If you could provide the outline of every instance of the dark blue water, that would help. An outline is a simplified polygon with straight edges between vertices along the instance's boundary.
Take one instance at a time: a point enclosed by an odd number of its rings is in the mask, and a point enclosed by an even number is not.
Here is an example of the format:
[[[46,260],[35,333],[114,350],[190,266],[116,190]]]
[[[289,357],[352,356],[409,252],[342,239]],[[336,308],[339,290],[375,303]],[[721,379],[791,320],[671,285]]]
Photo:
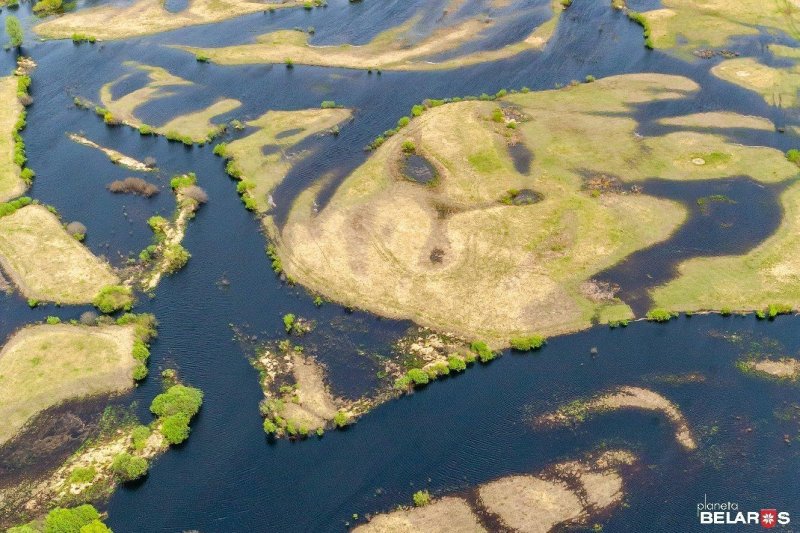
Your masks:
[[[335,175],[327,194],[368,156],[362,148],[422,99],[493,93],[502,88],[548,88],[587,76],[650,71],[688,75],[703,87],[692,99],[641,106],[637,114],[643,135],[658,131],[653,123],[660,117],[722,109],[766,116],[783,123],[796,121],[791,111],[767,106],[761,97],[720,81],[707,73],[715,60],[687,63],[643,48],[640,28],[602,2],[575,1],[565,14],[553,40],[543,52],[522,54],[509,60],[447,72],[383,72],[381,76],[356,70],[274,66],[221,67],[204,63],[162,44],[231,45],[276,29],[315,26],[314,44],[362,43],[426,9],[411,33],[422,39],[443,19],[456,20],[487,9],[488,3],[472,2],[442,18],[447,2],[333,2],[326,9],[284,10],[122,42],[75,46],[70,42],[29,43],[24,50],[38,62],[25,137],[31,164],[38,174],[30,195],[57,207],[65,220],[79,220],[88,227],[87,246],[118,264],[151,242],[146,219],[154,213],[171,214],[175,200],[167,190],[151,199],[107,193],[108,182],[136,174],[111,164],[102,153],[70,142],[64,132],[74,131],[137,158],[156,157],[159,173],[140,176],[164,186],[174,173],[194,171],[210,198],[189,226],[184,244],[193,256],[185,269],[161,282],[153,299],[142,296],[136,310],[157,314],[160,336],[152,345],[151,376],[173,366],[186,382],[204,389],[207,398],[187,443],[158,458],[144,484],[118,490],[106,507],[114,531],[340,531],[353,514],[377,513],[410,502],[411,493],[425,486],[435,494],[462,490],[504,474],[533,471],[606,445],[632,448],[641,459],[641,467],[626,480],[627,504],[602,520],[606,531],[701,531],[694,512],[702,498],[738,501],[747,508],[775,507],[800,513],[795,479],[800,463],[796,449],[783,443],[783,435],[798,436],[798,422],[777,420],[773,411],[797,400],[797,387],[741,375],[732,364],[748,348],[711,334],[726,330],[755,339],[766,336],[781,343],[780,356],[800,353],[797,318],[758,323],[752,318],[693,317],[661,325],[642,323],[615,330],[600,328],[556,339],[534,356],[509,355],[376,409],[347,430],[304,442],[268,442],[261,427],[258,375],[246,359],[260,343],[283,336],[281,316],[289,311],[317,321],[319,327],[306,342],[308,351],[326,363],[334,392],[354,398],[380,387],[379,362],[411,324],[346,311],[333,303],[317,308],[303,289],[282,284],[270,269],[258,221],[242,208],[233,185],[209,146],[188,148],[121,127],[108,128],[92,112],[72,106],[74,94],[96,100],[99,87],[131,71],[121,65],[127,59],[164,67],[195,84],[137,110],[143,121],[157,125],[179,114],[203,108],[221,96],[238,99],[244,104],[229,117],[247,120],[270,110],[315,107],[324,99],[355,109],[355,119],[337,136],[308,140],[311,155],[295,166],[274,194],[280,223],[294,197],[325,172]],[[619,266],[615,280],[634,301],[655,283],[646,273],[669,273],[674,250],[690,250],[697,255],[746,252],[773,231],[780,215],[775,190],[761,188],[744,178],[705,184],[645,183],[646,193],[675,198],[695,210],[697,198],[723,190],[738,203],[714,205],[707,224],[699,212],[667,243],[642,252]],[[526,420],[565,402],[623,384],[652,387],[678,404],[701,439],[697,453],[686,453],[675,442],[670,424],[653,413],[623,412],[599,416],[577,429],[535,430]],[[478,42],[458,52],[495,48],[531,32],[546,1],[520,3],[526,18],[504,9],[489,13],[506,32],[488,29]],[[28,308],[19,296],[0,296],[0,337],[53,313],[65,319],[77,317],[85,308]],[[734,141],[788,149],[794,142],[777,132],[730,131]],[[706,382],[667,386],[653,376],[691,372],[705,374]],[[161,385],[151,377],[126,399],[146,407]],[[0,53],[0,70],[13,68],[13,53]],[[137,74],[122,82],[129,91],[145,81]],[[736,233],[723,231],[719,221],[732,222]],[[737,45],[746,51],[758,46],[751,40]],[[599,348],[598,358],[588,357],[591,346]]]

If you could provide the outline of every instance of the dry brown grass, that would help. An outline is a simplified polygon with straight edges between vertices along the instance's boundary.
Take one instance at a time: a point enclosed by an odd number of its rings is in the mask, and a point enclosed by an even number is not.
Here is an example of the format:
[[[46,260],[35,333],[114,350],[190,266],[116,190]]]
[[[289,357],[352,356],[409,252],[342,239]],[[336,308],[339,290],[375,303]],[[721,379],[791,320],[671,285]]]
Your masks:
[[[42,22],[34,27],[34,31],[42,37],[59,39],[70,38],[73,33],[79,33],[91,35],[101,40],[121,39],[162,32],[189,26],[213,23],[247,14],[265,11],[271,8],[277,9],[302,5],[303,2],[292,0],[285,2],[265,3],[242,0],[227,0],[223,2],[216,0],[190,0],[188,7],[181,12],[173,13],[166,10],[161,0],[138,0],[128,5],[108,5],[83,9]]]
[[[392,137],[343,182],[323,210],[315,210],[316,185],[299,196],[280,235],[273,231],[285,271],[294,279],[331,298],[387,316],[412,319],[425,326],[471,338],[481,337],[503,346],[510,338],[535,333],[552,335],[589,327],[593,317],[602,322],[633,316],[629,308],[617,298],[595,301],[582,292],[585,282],[637,250],[666,239],[684,221],[685,209],[677,203],[625,191],[633,184],[653,176],[676,180],[699,180],[746,174],[766,183],[792,179],[798,171],[777,149],[732,144],[716,132],[677,131],[658,137],[641,137],[632,114],[635,104],[658,100],[679,99],[694,93],[698,86],[686,78],[649,74],[614,77],[560,90],[506,96],[499,105],[514,107],[501,124],[491,119],[498,102],[462,102],[431,108]],[[402,144],[409,139],[437,170],[440,179],[432,186],[421,185],[399,176]],[[534,155],[529,176],[517,173],[507,149],[511,143],[524,143]],[[511,190],[531,189],[543,195],[543,201],[530,205],[505,205],[500,200]],[[592,191],[585,189],[585,175],[612,176],[620,184],[619,191]],[[523,117],[510,129],[508,116]]]
[[[136,362],[132,355],[134,328],[130,326],[109,326],[97,327],[58,325],[38,325],[25,328],[12,336],[0,352],[0,417],[4,421],[0,428],[0,444],[4,443],[38,412],[64,401],[92,395],[107,394],[125,390],[134,386],[131,374]]]
[[[248,194],[255,199],[257,211],[263,213],[270,209],[269,195],[291,169],[292,165],[306,155],[301,153],[296,153],[289,157],[287,151],[309,137],[326,131],[350,118],[353,112],[348,109],[333,108],[335,109],[312,109],[293,111],[270,111],[255,120],[246,123],[247,125],[259,129],[251,134],[226,145],[226,154],[241,172],[243,180],[253,185]],[[274,147],[275,150],[267,154],[262,150],[266,147]]]
[[[96,149],[104,153],[109,159],[113,163],[132,170],[143,172],[150,172],[158,169],[150,167],[144,163],[113,149],[102,146],[80,135],[73,133],[69,133],[68,136],[72,141],[82,145]]]
[[[797,380],[800,376],[800,361],[789,357],[778,360],[773,360],[767,359],[756,361],[748,361],[744,363],[746,367],[758,373],[782,379]]]
[[[455,50],[467,43],[488,26],[484,20],[469,19],[452,26],[439,28],[420,42],[409,47],[407,35],[413,28],[416,18],[380,34],[367,44],[358,46],[353,45],[315,46],[308,44],[308,33],[291,30],[280,30],[258,37],[255,43],[217,48],[196,48],[184,46],[178,47],[195,54],[201,54],[220,64],[282,63],[288,58],[298,64],[364,69],[376,68],[386,70],[436,70],[457,68],[479,63],[505,59],[526,51],[542,49],[553,35],[562,9],[560,2],[552,2],[554,17],[534,30],[525,40],[494,50],[480,51],[437,62],[426,59],[446,52]]]
[[[26,184],[20,177],[19,167],[14,163],[14,141],[12,137],[13,128],[23,108],[17,98],[17,79],[14,75],[0,78],[0,102],[4,102],[0,106],[0,203],[21,195],[26,189]]]
[[[0,217],[0,264],[25,296],[34,299],[69,304],[89,303],[103,287],[118,284],[119,280],[109,265],[96,257],[85,247],[67,233],[56,216],[40,205],[29,205],[8,216]]]

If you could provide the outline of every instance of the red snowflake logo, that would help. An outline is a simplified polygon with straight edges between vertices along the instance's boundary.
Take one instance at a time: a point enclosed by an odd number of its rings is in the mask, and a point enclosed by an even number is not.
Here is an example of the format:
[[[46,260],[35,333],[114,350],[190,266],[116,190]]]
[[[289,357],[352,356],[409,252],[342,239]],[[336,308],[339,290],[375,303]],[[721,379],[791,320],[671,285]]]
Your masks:
[[[777,521],[777,509],[762,509],[760,512],[760,523],[763,528],[772,528],[776,525]]]

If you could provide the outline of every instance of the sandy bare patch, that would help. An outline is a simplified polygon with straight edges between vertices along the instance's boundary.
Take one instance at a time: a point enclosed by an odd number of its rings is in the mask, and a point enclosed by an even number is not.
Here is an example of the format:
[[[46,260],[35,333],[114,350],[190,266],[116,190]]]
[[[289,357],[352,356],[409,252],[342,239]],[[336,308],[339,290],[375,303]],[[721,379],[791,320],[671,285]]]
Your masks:
[[[748,361],[744,363],[746,367],[757,372],[782,379],[796,380],[800,375],[800,361],[789,357],[778,360],[773,360],[767,359],[756,361]]]
[[[8,216],[0,217],[0,264],[26,297],[44,301],[51,301],[68,304],[90,303],[103,287],[119,284],[119,280],[109,265],[96,257],[84,246],[66,232],[56,216],[40,205],[29,205]]]
[[[13,335],[0,352],[0,418],[4,421],[0,428],[0,444],[8,440],[35,414],[63,401],[93,395],[112,393],[130,389],[133,385],[131,373],[136,362],[132,355],[134,327],[112,326],[94,327],[59,325],[38,325],[28,327]]]
[[[109,159],[113,163],[132,170],[142,172],[149,172],[157,170],[156,168],[147,166],[146,164],[111,148],[104,147],[82,136],[75,133],[69,133],[68,136],[73,142],[96,149],[104,153]]]
[[[564,424],[582,422],[590,413],[630,408],[656,411],[660,412],[670,420],[675,427],[675,438],[686,450],[694,450],[697,446],[688,424],[679,409],[671,402],[663,396],[651,390],[638,387],[624,386],[613,392],[608,393],[586,401],[579,401],[570,403],[554,412],[538,417],[535,422],[539,424]]]
[[[459,498],[451,497],[446,497],[423,507],[401,510],[377,516],[372,519],[366,524],[356,527],[353,531],[364,533],[447,533],[451,532],[480,533],[486,531],[480,524],[476,515],[465,501]]]
[[[13,128],[23,110],[23,106],[19,102],[17,98],[17,77],[13,76],[0,77],[0,101],[4,102],[0,108],[0,203],[16,197],[23,193],[27,188],[25,183],[20,177],[19,167],[14,163],[14,141],[12,137]]]
[[[532,476],[511,476],[484,485],[479,488],[480,501],[495,514],[499,516],[505,525],[519,531],[531,533],[545,533],[558,523],[576,519],[583,513],[583,506],[575,493],[563,482],[543,480]]]

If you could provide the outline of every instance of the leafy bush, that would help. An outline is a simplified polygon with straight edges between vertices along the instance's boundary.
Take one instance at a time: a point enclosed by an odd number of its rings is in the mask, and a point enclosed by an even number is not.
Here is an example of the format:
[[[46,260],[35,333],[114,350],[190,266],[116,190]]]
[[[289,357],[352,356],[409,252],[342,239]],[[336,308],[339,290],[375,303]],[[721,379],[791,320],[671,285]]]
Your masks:
[[[648,321],[661,322],[666,322],[678,315],[662,308],[656,308],[651,310],[646,314],[646,318]]]
[[[131,436],[133,448],[137,451],[141,451],[144,450],[147,441],[151,434],[151,431],[149,427],[144,425],[139,425],[134,428],[131,432]]]
[[[288,313],[283,316],[283,321],[286,333],[290,333],[295,323],[296,317],[293,313]]]
[[[400,128],[404,127],[409,124],[410,120],[411,119],[407,116],[403,116],[398,120],[397,124],[398,128]]]
[[[89,483],[93,481],[97,473],[95,468],[91,466],[86,467],[78,467],[74,468],[70,474],[69,479],[69,484],[78,484]]]
[[[417,104],[419,105],[414,105],[411,110],[411,114],[413,117],[417,117],[421,115],[425,110],[425,106]]]
[[[271,420],[268,418],[264,420],[263,424],[263,428],[266,433],[272,435],[276,434],[278,430],[278,426]]]
[[[198,412],[203,400],[203,393],[199,389],[178,384],[170,387],[167,391],[156,396],[153,400],[150,407],[151,412],[157,416],[168,416],[178,414],[183,414],[190,418]]]
[[[172,178],[170,182],[170,187],[175,190],[176,190],[196,184],[196,175],[193,173],[187,173],[189,174],[177,175]]]
[[[160,431],[167,441],[173,445],[182,443],[188,438],[190,431],[189,427],[190,417],[182,413],[179,413],[163,417],[161,421]]]
[[[89,43],[96,43],[96,38],[90,35],[79,33],[73,33],[71,37],[74,44]]]
[[[195,54],[196,60],[196,61],[201,62],[207,62],[211,61],[209,56],[199,52]]]
[[[99,520],[93,520],[93,521],[81,527],[80,533],[113,533],[111,529]]]
[[[450,370],[458,372],[466,370],[466,362],[461,358],[454,355],[448,356],[448,366]]]
[[[148,369],[146,365],[142,363],[138,363],[134,368],[132,373],[132,377],[134,381],[140,381],[147,377],[148,373]]]
[[[345,412],[339,409],[333,419],[334,423],[337,427],[341,428],[349,424],[350,420],[349,415]]]
[[[322,101],[321,106],[322,109],[327,109],[336,108],[337,106],[335,102],[336,101],[329,100],[325,100],[327,101]]]
[[[412,383],[416,386],[424,385],[429,383],[429,376],[424,370],[414,368],[409,370],[406,374],[410,381]]]
[[[546,343],[546,339],[543,337],[538,335],[534,335],[529,337],[522,337],[511,339],[510,344],[513,349],[519,351],[528,351],[541,348]]]
[[[426,490],[422,490],[414,493],[413,496],[413,500],[416,507],[422,507],[428,505],[431,501],[431,497],[430,493]]]
[[[139,128],[139,131],[140,135],[145,136],[153,135],[154,131],[152,127],[146,124],[142,124]]]
[[[85,504],[70,509],[62,508],[56,508],[50,511],[45,518],[44,523],[44,533],[79,533],[82,527],[100,519],[99,512],[91,505]]]
[[[112,313],[121,310],[129,311],[132,308],[133,300],[132,288],[122,285],[106,286],[100,291],[93,301],[94,306],[104,313]]]
[[[116,478],[123,482],[130,481],[140,478],[146,474],[148,470],[148,464],[146,459],[123,452],[115,457],[111,465],[111,471]]]
[[[0,217],[10,215],[17,211],[19,209],[28,205],[32,202],[31,198],[27,197],[22,197],[15,200],[8,202],[0,203]]]
[[[218,144],[214,146],[213,150],[213,154],[221,157],[225,158],[226,156],[227,143],[223,142]]]
[[[46,323],[50,325],[54,325],[59,324],[61,323],[61,319],[59,317],[55,316],[48,316],[46,319]]]
[[[408,140],[407,140],[402,143],[402,151],[407,154],[411,154],[415,153],[416,149],[415,145],[412,141]]]
[[[174,273],[184,267],[192,255],[179,243],[171,243],[164,247],[163,253],[165,273],[170,274]]]
[[[772,319],[779,315],[788,314],[792,314],[793,310],[791,305],[781,304],[773,304],[768,305],[766,312],[767,316]]]
[[[796,149],[791,149],[786,152],[786,158],[787,160],[796,164],[800,165],[800,150]]]
[[[643,29],[643,35],[645,42],[645,47],[649,49],[653,49],[654,45],[651,36],[651,30],[649,22],[645,16],[638,12],[631,10],[629,10],[627,14],[629,19],[635,22],[640,25]]]
[[[196,185],[191,185],[181,189],[180,192],[183,197],[191,200],[199,204],[205,204],[208,200],[208,195],[206,191],[202,188]]]
[[[472,342],[470,347],[473,352],[477,354],[478,359],[483,363],[486,363],[496,358],[497,354],[491,350],[485,342],[481,341]]]

